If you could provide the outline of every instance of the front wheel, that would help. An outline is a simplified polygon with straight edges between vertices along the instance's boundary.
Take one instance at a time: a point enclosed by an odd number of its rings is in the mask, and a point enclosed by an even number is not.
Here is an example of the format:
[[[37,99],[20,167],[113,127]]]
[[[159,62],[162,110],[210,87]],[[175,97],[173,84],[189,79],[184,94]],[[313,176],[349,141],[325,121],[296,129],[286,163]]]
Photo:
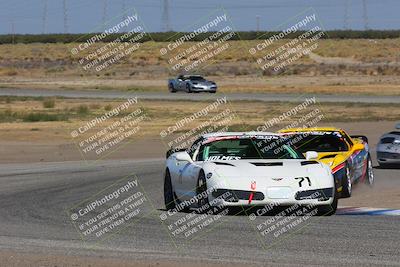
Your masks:
[[[186,84],[186,89],[187,93],[192,93],[191,86],[188,84]]]
[[[338,203],[338,199],[335,192],[334,200],[333,200],[332,204],[326,205],[322,205],[317,207],[318,211],[317,214],[320,216],[331,216],[335,214],[337,209]]]
[[[374,177],[372,161],[370,155],[368,155],[367,163],[366,176],[365,183],[371,186],[374,184]]]
[[[199,209],[203,212],[207,211],[210,207],[209,204],[207,188],[207,184],[205,175],[203,171],[200,171],[199,177],[198,178],[196,190],[197,200],[197,205]]]
[[[170,92],[173,93],[177,92],[176,91],[173,84],[171,82],[168,87]]]
[[[166,209],[169,210],[173,209],[176,207],[174,195],[172,186],[171,177],[168,169],[167,169],[165,174],[164,185],[164,200]]]

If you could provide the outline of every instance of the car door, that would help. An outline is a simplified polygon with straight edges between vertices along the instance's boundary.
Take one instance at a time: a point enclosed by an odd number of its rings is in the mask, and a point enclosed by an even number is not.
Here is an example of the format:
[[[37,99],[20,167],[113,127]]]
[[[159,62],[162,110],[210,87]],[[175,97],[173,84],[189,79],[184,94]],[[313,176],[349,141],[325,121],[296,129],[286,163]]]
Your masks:
[[[186,192],[182,199],[185,200],[189,200],[195,196],[197,192],[197,183],[199,172],[201,168],[198,164],[198,162],[193,162],[185,167],[182,171],[182,181],[181,185],[184,192]]]
[[[184,83],[183,77],[179,77],[177,81],[178,85],[178,89],[180,90],[184,90],[184,86],[185,82]]]

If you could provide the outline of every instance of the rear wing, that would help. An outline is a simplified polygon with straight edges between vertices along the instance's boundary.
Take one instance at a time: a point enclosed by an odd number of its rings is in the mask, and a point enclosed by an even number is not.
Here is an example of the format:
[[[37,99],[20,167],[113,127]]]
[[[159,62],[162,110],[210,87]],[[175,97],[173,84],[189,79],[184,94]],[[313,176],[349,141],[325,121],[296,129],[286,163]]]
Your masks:
[[[366,136],[362,135],[351,135],[350,137],[353,139],[361,139],[363,142],[368,144],[368,138]]]

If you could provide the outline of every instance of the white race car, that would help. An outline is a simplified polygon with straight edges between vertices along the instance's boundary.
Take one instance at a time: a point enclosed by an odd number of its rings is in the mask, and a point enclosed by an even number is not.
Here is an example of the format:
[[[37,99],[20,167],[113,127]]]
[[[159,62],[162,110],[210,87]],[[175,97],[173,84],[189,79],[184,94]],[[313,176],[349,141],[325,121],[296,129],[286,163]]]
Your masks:
[[[284,206],[314,206],[320,215],[331,215],[335,213],[337,206],[337,200],[334,179],[329,166],[315,160],[318,156],[316,152],[312,151],[307,152],[305,157],[299,152],[292,148],[286,139],[280,134],[261,132],[231,132],[227,133],[213,133],[204,135],[194,142],[192,146],[188,149],[167,153],[164,184],[164,197],[166,209],[177,211],[187,210],[191,208],[200,209],[206,205],[213,207],[225,207],[238,206],[242,207],[271,205]]]

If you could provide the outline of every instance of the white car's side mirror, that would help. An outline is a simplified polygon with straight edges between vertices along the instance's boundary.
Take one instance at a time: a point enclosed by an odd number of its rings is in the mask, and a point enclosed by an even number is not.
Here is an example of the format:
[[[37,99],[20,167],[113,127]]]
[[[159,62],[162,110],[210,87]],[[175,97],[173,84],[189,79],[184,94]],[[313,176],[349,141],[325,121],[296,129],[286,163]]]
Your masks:
[[[189,154],[186,152],[177,152],[175,155],[176,160],[179,161],[184,161],[191,162],[193,161]]]
[[[316,160],[318,157],[318,153],[314,151],[307,151],[306,154],[306,160]]]

